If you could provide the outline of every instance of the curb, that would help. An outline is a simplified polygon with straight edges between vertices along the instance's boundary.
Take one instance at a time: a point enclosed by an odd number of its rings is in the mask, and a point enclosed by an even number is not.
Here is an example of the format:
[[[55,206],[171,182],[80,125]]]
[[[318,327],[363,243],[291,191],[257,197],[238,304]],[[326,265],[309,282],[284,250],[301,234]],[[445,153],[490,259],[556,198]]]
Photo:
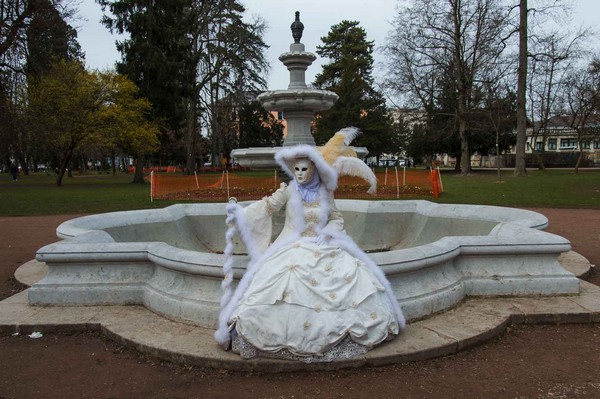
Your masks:
[[[453,354],[487,341],[503,333],[510,325],[545,323],[591,323],[600,321],[600,287],[581,280],[581,291],[579,295],[546,297],[467,298],[456,307],[440,314],[412,323],[395,339],[378,346],[361,357],[329,363],[307,363],[265,358],[246,360],[231,352],[225,352],[214,342],[211,330],[166,319],[140,306],[93,306],[37,307],[28,305],[28,289],[0,302],[0,334],[10,334],[16,332],[23,334],[39,331],[45,334],[61,332],[86,331],[98,331],[114,341],[149,355],[175,363],[211,368],[271,373],[307,370],[333,370],[352,367],[378,366],[417,361]],[[43,274],[43,264],[31,261],[21,266],[15,275],[20,282],[26,284]],[[569,270],[576,268],[576,273],[589,273],[591,266],[584,257],[575,253],[567,253],[559,262]]]

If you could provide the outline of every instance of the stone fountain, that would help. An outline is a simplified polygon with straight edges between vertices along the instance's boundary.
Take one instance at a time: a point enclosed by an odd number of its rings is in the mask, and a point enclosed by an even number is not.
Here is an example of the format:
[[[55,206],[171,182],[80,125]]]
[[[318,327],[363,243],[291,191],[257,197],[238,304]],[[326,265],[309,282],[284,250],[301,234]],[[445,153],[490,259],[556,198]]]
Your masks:
[[[346,231],[362,249],[368,252],[386,275],[408,320],[420,319],[455,306],[466,297],[573,295],[579,293],[579,280],[559,265],[558,255],[571,249],[567,239],[542,231],[548,224],[543,215],[530,211],[489,206],[437,204],[426,201],[381,201],[335,200],[344,217]],[[33,305],[87,306],[94,305],[141,305],[167,318],[214,329],[218,317],[224,261],[225,233],[225,205],[221,203],[205,204],[176,204],[160,210],[138,210],[86,216],[67,221],[58,227],[57,234],[62,241],[40,248],[35,258],[48,266],[48,275],[29,289],[29,302]],[[247,261],[246,250],[238,240],[235,251],[234,276],[237,281],[244,274]],[[274,237],[281,232],[283,217],[281,213],[274,216]]]
[[[47,267],[47,274],[28,290],[28,307],[24,306],[24,312],[38,318],[33,323],[40,326],[39,315],[47,317],[52,326],[64,311],[55,307],[77,307],[77,322],[88,326],[100,324],[127,343],[140,335],[136,330],[144,325],[134,315],[142,309],[150,309],[154,321],[150,336],[159,336],[169,345],[182,336],[199,333],[210,341],[193,341],[193,348],[210,354],[199,358],[203,366],[249,368],[266,363],[244,362],[237,356],[226,354],[212,341],[212,332],[218,318],[224,260],[225,232],[225,203],[173,205],[162,209],[128,211],[86,216],[67,221],[58,227],[57,236],[62,240],[38,249],[36,259]],[[567,239],[543,231],[548,221],[543,215],[531,211],[493,206],[436,204],[426,201],[376,201],[336,200],[337,207],[344,216],[346,231],[362,249],[368,252],[387,277],[407,319],[415,323],[460,305],[467,298],[534,297],[538,304],[543,297],[580,296],[580,280],[560,266],[559,257],[572,248]],[[306,88],[303,74],[315,58],[300,42],[301,24],[298,13],[292,26],[295,41],[280,58],[290,71],[289,89],[263,93],[259,98],[268,109],[286,112],[289,130],[284,145],[314,144],[310,132],[310,122],[314,112],[331,107],[337,97],[334,93]],[[234,156],[245,166],[264,167],[277,149],[238,150]],[[237,242],[234,254],[234,278],[237,282],[246,273],[247,253],[241,242]],[[132,333],[124,332],[108,322],[107,327],[99,321],[99,313],[111,312],[112,307],[107,305],[126,306],[127,310],[118,309],[119,326],[131,328]],[[378,365],[393,361],[396,349],[383,345],[367,356],[381,356]],[[483,337],[491,337],[507,325],[505,319],[499,319],[500,326],[476,333]],[[274,216],[273,236],[282,229],[283,214]],[[420,335],[405,345],[420,348],[421,336],[430,330],[417,329]],[[186,351],[174,351],[174,361],[186,361]],[[404,338],[393,341],[391,345],[402,345],[410,334],[406,332]],[[79,316],[90,312],[95,314],[90,320]],[[277,360],[276,368],[291,364]],[[249,156],[240,156],[240,151],[250,151]],[[6,311],[14,318],[13,306]],[[176,321],[167,327],[163,320]],[[339,366],[353,366],[357,363],[348,362]],[[135,345],[143,350],[151,345]]]
[[[580,282],[574,275],[561,268],[558,261],[559,254],[570,250],[570,243],[564,238],[540,231],[547,226],[547,219],[538,213],[517,209],[470,205],[447,205],[421,201],[364,201],[336,200],[338,209],[343,213],[346,231],[363,250],[367,251],[388,277],[408,320],[421,319],[454,306],[468,296],[549,295],[578,294]],[[215,327],[219,308],[224,259],[225,204],[209,204],[180,204],[157,210],[142,210],[85,216],[63,223],[56,232],[63,241],[43,247],[37,252],[37,259],[49,267],[48,275],[28,290],[31,305],[115,305],[138,304],[168,318],[209,328]],[[258,97],[267,109],[285,112],[289,130],[284,145],[315,144],[309,129],[314,112],[331,107],[338,96],[331,92],[307,88],[303,74],[315,58],[300,42],[302,26],[297,12],[292,27],[294,42],[280,58],[290,72],[290,84],[287,90],[267,92]],[[245,166],[263,168],[271,161],[276,148],[238,150],[234,155]],[[244,275],[247,260],[246,249],[238,242],[235,253],[235,279]],[[275,215],[274,236],[281,230],[282,215]],[[240,151],[249,151],[241,157]]]
[[[279,59],[287,68],[290,74],[290,82],[287,89],[268,91],[258,96],[258,99],[266,110],[271,111],[282,112],[287,123],[287,134],[284,140],[283,146],[291,146],[299,144],[316,145],[311,133],[311,123],[316,112],[327,110],[338,100],[338,95],[330,91],[317,89],[308,87],[305,81],[305,73],[307,69],[316,59],[315,54],[305,51],[305,45],[300,42],[304,28],[298,10],[295,15],[295,20],[291,26],[292,34],[294,41],[290,46],[289,51],[280,55]],[[254,169],[274,169],[279,168],[273,158],[279,147],[255,147],[232,150],[231,157],[242,166]],[[355,148],[360,158],[367,155],[368,151],[364,147]]]

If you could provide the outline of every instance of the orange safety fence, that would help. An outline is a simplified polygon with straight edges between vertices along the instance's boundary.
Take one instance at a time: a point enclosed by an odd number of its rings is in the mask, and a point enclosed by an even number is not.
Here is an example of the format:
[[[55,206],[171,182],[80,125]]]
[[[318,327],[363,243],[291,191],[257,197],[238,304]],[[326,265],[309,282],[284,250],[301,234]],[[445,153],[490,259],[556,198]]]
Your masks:
[[[218,174],[213,173],[189,175],[179,175],[156,173],[152,172],[150,176],[151,186],[151,199],[168,200],[187,200],[217,202],[226,202],[230,197],[234,197],[241,201],[259,199],[270,194],[278,188],[282,182],[280,176],[274,171],[271,176],[264,175],[260,176],[225,172]],[[392,199],[410,196],[426,197],[431,196],[437,197],[442,192],[440,176],[438,170],[397,169],[389,169],[385,171],[375,172],[378,183],[377,192],[372,195],[367,193],[369,186],[365,181],[357,177],[343,176],[338,180],[338,188],[335,194],[335,198],[372,199]]]
[[[179,167],[173,166],[153,166],[151,167],[144,167],[143,169],[143,173],[146,174],[150,174],[151,172],[155,172],[174,173],[183,172],[183,169]],[[136,166],[128,166],[127,171],[129,173],[135,173],[136,168],[134,167]]]

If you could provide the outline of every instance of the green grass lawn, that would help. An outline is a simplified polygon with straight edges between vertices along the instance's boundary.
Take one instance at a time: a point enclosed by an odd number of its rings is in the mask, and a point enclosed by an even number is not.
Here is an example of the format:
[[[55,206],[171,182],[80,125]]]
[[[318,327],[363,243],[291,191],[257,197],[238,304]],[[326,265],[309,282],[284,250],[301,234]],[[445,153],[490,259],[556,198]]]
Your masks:
[[[9,174],[0,174],[0,215],[7,216],[93,213],[148,208],[161,208],[172,203],[150,201],[150,184],[132,184],[133,175],[119,174],[112,176],[112,174],[75,176],[71,178],[65,176],[62,187],[55,186],[55,175],[35,174],[27,175],[21,174],[18,181],[12,181]]]
[[[600,208],[600,170],[580,170],[579,174],[574,174],[573,170],[547,170],[546,176],[539,170],[528,170],[528,176],[520,178],[514,177],[512,170],[502,171],[500,183],[496,171],[476,171],[470,176],[459,176],[450,171],[442,172],[442,179],[444,191],[437,202],[446,203],[464,203],[519,207],[589,208]]]
[[[132,175],[119,174],[115,176],[104,174],[64,177],[62,188],[54,185],[55,175],[37,174],[21,175],[19,181],[13,182],[9,174],[3,172],[0,176],[0,216],[14,216],[95,213],[146,208],[161,208],[175,203],[167,201],[150,201],[150,185],[131,184]],[[450,171],[442,171],[444,193],[437,199],[427,198],[435,202],[444,203],[480,204],[519,207],[600,208],[600,170],[582,171],[576,176],[572,170],[549,170],[547,176],[536,170],[530,170],[528,177],[518,178],[512,177],[512,171],[503,171],[500,184],[495,170],[475,171],[471,176],[461,177]]]

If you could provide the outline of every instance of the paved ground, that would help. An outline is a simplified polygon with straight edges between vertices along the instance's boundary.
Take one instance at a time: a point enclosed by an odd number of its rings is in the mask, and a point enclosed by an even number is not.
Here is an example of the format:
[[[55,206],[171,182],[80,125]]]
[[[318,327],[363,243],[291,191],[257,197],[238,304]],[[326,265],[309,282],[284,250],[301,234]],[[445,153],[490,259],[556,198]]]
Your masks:
[[[197,367],[182,367],[140,355],[94,334],[48,334],[39,339],[7,335],[0,336],[0,398],[57,397],[230,397],[234,395],[244,397],[398,397],[518,397],[523,398],[554,397],[600,397],[600,372],[596,364],[600,356],[600,329],[598,324],[569,324],[511,328],[507,334],[481,346],[444,358],[385,367],[311,373],[301,372],[273,375],[234,373],[222,370],[208,370]],[[38,247],[53,240],[52,229],[68,216],[43,218],[0,218],[4,231],[0,255],[1,293],[14,293],[19,289],[13,281],[6,277],[6,272],[29,260]],[[599,240],[600,211],[572,210],[539,210],[550,218],[550,230],[571,239],[575,249],[594,263],[600,263],[600,252],[596,244]],[[600,278],[594,273],[590,279],[596,283]]]
[[[268,373],[297,371],[334,370],[350,367],[378,366],[418,361],[452,354],[487,341],[505,332],[508,327],[521,324],[560,323],[588,323],[600,321],[600,287],[582,280],[580,295],[552,297],[490,298],[477,298],[467,299],[458,306],[448,311],[420,321],[410,323],[398,338],[377,347],[365,355],[348,360],[328,363],[309,364],[265,358],[248,361],[231,352],[224,351],[214,342],[212,330],[169,320],[159,316],[142,306],[93,306],[39,307],[29,306],[26,290],[0,302],[0,333],[29,335],[38,332],[42,334],[91,330],[109,337],[115,341],[155,357],[176,363],[205,367],[221,368],[233,371],[264,372]],[[15,274],[18,281],[29,286],[40,280],[47,273],[47,265],[33,260],[19,267]],[[590,274],[590,263],[575,251],[561,255],[561,265],[578,276]]]

